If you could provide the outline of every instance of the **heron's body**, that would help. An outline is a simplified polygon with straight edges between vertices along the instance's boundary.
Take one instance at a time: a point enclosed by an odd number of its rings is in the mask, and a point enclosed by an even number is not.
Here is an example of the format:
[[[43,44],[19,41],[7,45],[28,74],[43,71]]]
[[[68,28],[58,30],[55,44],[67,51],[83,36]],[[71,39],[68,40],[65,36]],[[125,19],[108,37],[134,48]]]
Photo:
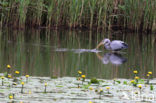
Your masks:
[[[125,49],[129,48],[128,47],[128,45],[122,41],[118,40],[113,40],[112,42],[108,39],[104,39],[103,41],[102,39],[102,43],[101,41],[97,47],[98,49],[101,45],[105,45],[103,46],[108,50],[117,51]]]
[[[107,48],[109,49],[107,50],[111,50],[116,51],[128,48],[128,45],[122,41],[118,40],[115,40],[113,41],[109,44],[108,45],[104,45],[106,49]],[[109,47],[107,47],[107,46],[108,46]]]

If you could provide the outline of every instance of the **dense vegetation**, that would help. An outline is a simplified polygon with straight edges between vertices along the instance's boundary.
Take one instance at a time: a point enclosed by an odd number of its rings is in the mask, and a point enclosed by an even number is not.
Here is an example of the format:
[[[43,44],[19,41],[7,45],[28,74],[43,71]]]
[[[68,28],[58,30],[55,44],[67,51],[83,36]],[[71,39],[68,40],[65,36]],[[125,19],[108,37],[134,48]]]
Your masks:
[[[78,28],[99,29],[103,30],[122,29],[126,29],[140,31],[152,31],[156,30],[156,0],[0,0],[0,26],[3,27],[7,26],[19,28],[32,27],[36,27],[59,28],[57,27]]]

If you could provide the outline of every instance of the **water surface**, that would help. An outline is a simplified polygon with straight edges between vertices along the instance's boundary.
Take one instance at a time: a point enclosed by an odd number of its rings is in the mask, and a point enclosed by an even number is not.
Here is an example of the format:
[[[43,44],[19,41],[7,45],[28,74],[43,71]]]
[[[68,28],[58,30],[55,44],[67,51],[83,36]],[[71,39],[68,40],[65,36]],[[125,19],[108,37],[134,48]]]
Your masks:
[[[22,75],[28,74],[34,76],[48,76],[52,77],[77,76],[77,71],[80,70],[90,78],[94,77],[107,79],[116,78],[131,78],[134,76],[132,70],[139,70],[139,77],[146,77],[146,73],[149,71],[153,71],[153,77],[156,77],[155,72],[155,65],[156,57],[155,53],[156,51],[155,46],[156,48],[155,36],[151,34],[149,35],[144,34],[144,35],[139,34],[135,33],[107,33],[101,32],[81,31],[49,30],[12,30],[4,29],[0,31],[0,72],[6,72],[6,65],[9,64],[13,67],[12,72],[15,70],[19,70]],[[128,49],[116,54],[105,50],[101,47],[99,50],[95,50],[96,45],[104,38],[109,38],[112,40],[118,39],[124,41],[129,45]]]

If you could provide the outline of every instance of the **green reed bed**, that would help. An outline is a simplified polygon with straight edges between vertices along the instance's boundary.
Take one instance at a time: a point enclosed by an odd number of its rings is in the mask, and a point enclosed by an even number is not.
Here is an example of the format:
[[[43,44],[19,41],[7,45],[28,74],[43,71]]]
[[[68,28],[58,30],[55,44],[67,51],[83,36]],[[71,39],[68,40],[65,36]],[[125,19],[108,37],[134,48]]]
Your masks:
[[[4,26],[9,25],[15,27],[19,27],[19,28],[27,26],[28,27],[59,27],[61,26],[71,28],[87,28],[91,29],[96,28],[94,29],[112,30],[112,28],[123,29],[127,28],[128,29],[140,31],[146,30],[151,31],[156,30],[156,1],[154,0],[37,0],[39,1],[33,0],[1,0],[0,3],[0,22],[1,26]]]

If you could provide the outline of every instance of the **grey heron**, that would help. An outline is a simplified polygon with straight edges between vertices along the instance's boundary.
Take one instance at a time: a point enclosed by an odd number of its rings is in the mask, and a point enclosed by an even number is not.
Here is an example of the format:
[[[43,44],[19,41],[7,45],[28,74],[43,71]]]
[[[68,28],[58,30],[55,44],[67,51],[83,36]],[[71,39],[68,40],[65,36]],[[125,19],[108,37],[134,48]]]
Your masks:
[[[103,46],[108,50],[115,51],[124,50],[122,49],[127,49],[128,47],[128,46],[125,42],[118,40],[113,40],[112,43],[109,39],[105,39],[103,40],[97,45],[96,49],[98,49],[101,45],[105,45]]]

